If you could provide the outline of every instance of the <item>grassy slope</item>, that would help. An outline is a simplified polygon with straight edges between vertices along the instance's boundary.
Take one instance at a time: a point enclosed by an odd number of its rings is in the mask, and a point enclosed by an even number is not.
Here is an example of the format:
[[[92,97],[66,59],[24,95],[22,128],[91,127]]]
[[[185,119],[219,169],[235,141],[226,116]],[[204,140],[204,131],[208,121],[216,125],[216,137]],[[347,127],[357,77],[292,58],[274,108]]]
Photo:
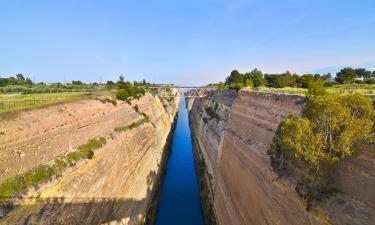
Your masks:
[[[76,93],[72,92],[54,93],[33,94],[25,95],[0,95],[0,113],[4,112],[15,111],[25,109],[29,109],[53,104],[57,103],[61,103],[71,101],[82,99],[95,97],[99,95],[109,94],[109,91],[105,92],[82,92]]]

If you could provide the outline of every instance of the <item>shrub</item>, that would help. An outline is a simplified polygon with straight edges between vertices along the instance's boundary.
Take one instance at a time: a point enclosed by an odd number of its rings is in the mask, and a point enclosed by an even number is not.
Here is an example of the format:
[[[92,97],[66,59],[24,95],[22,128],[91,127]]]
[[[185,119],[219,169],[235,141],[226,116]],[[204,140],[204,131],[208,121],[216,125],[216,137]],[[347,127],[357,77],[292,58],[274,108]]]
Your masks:
[[[136,105],[135,104],[134,109],[138,114],[139,112],[139,107],[140,106]]]
[[[216,113],[215,109],[211,108],[213,107],[206,106],[205,109],[206,112],[212,120],[213,119],[219,120],[220,118],[220,116]]]
[[[238,91],[244,87],[244,84],[242,83],[233,83],[229,85],[229,89],[235,90]]]
[[[340,159],[351,156],[353,152],[352,147],[356,142],[369,139],[374,126],[374,112],[371,99],[366,97],[361,94],[353,94],[341,96],[337,94],[318,94],[320,95],[309,94],[303,109],[302,117],[298,118],[292,115],[288,116],[279,126],[273,140],[273,144],[269,152],[273,168],[277,170],[284,168],[286,164],[297,168],[299,168],[303,175],[304,184],[299,189],[309,192],[307,194],[303,194],[307,200],[316,199],[311,197],[324,190],[327,176],[332,168]],[[312,93],[315,91],[308,91]]]
[[[93,150],[102,147],[106,142],[105,138],[104,137],[100,137],[100,138],[91,139],[85,144],[78,147],[78,149],[84,158],[90,159],[92,158],[94,154]]]
[[[117,127],[113,130],[117,132],[122,132],[127,130],[130,129],[136,128],[143,124],[144,123],[150,121],[146,118],[143,118],[130,124],[125,126],[119,127]]]
[[[132,98],[134,98],[139,99],[140,97],[145,95],[145,89],[134,83],[134,84],[129,83],[131,82],[124,82],[124,81],[120,79],[116,84],[117,85],[116,98],[120,100],[125,101],[129,103]]]
[[[52,165],[44,164],[37,167],[15,177],[9,178],[0,184],[0,203],[4,203],[7,199],[17,195],[23,190],[33,185],[40,183],[61,172],[67,167],[84,158],[91,159],[94,154],[93,150],[99,148],[105,144],[107,140],[103,137],[91,139],[85,144],[78,147],[77,151],[70,152],[65,156],[60,156],[54,161]]]

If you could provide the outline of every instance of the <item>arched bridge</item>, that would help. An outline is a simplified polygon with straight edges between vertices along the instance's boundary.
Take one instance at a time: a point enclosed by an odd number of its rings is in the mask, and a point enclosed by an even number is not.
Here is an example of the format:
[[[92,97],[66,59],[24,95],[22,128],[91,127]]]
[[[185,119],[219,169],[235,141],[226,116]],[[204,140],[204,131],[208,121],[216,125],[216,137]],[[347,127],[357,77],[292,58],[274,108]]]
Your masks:
[[[175,88],[179,91],[181,95],[179,96],[186,98],[201,98],[207,96],[207,95],[209,91],[217,89],[217,87],[213,86],[207,86],[209,87],[201,86],[174,86],[154,85],[150,85],[152,86],[147,86],[151,93],[157,95],[161,97],[176,97],[176,94],[172,92],[171,88]]]

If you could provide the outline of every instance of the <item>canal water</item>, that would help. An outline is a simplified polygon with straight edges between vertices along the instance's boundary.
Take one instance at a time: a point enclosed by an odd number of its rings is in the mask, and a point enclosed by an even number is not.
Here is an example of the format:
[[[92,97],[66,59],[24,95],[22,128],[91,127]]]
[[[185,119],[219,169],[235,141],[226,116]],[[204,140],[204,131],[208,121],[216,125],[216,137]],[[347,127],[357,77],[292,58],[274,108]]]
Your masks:
[[[180,108],[176,127],[173,136],[173,140],[171,152],[167,164],[166,173],[163,181],[156,223],[158,225],[204,225],[203,217],[199,194],[198,182],[197,180],[192,149],[192,143],[187,110],[185,100],[182,98],[180,102]]]

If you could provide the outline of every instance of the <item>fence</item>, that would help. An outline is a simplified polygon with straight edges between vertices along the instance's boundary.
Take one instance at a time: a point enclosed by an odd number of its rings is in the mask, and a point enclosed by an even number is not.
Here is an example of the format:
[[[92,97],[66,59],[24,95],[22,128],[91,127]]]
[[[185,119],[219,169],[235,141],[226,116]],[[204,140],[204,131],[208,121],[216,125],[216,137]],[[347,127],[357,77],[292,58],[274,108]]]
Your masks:
[[[0,112],[6,112],[18,110],[22,109],[26,109],[35,107],[44,106],[52,104],[56,104],[65,102],[78,100],[83,99],[94,98],[104,93],[101,92],[92,92],[88,93],[82,93],[72,94],[68,93],[64,94],[65,93],[61,93],[54,95],[41,95],[43,96],[37,95],[30,94],[32,95],[27,95],[23,98],[19,98],[18,95],[17,98],[3,99],[0,98]]]

